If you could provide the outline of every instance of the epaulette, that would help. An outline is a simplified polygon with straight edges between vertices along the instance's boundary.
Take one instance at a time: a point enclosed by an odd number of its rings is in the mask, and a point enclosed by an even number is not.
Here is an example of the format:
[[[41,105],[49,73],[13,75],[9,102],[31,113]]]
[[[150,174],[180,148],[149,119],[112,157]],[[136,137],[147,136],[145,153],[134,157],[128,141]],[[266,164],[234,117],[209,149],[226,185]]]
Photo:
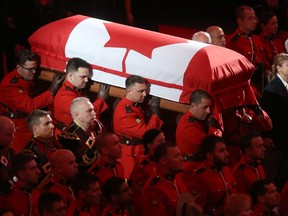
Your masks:
[[[54,185],[54,181],[50,181],[40,189],[43,191],[47,191]]]
[[[131,107],[129,106],[131,105],[126,105],[125,109],[126,107],[126,113],[132,113],[133,111]]]
[[[243,170],[244,169],[246,165],[244,163],[240,164],[237,168],[237,170]]]
[[[194,117],[190,116],[188,120],[189,123],[194,123],[196,119]]]
[[[19,79],[19,77],[18,76],[14,76],[10,81],[11,85],[12,84],[18,83]]]
[[[90,171],[95,174],[99,171],[102,166],[100,163],[98,164],[97,164],[93,170]]]
[[[231,42],[235,42],[240,38],[241,34],[238,33],[236,34],[231,38]]]
[[[65,90],[70,91],[74,90],[69,86],[65,86]]]
[[[205,170],[206,172],[206,168],[203,167],[199,168],[199,169],[195,171],[195,174],[199,175],[200,174],[204,172]]]
[[[161,179],[159,178],[161,177],[157,176],[155,177],[151,180],[150,185],[156,185],[159,180]]]
[[[140,164],[144,166],[145,166],[151,161],[148,159],[144,159],[146,160],[143,160]]]

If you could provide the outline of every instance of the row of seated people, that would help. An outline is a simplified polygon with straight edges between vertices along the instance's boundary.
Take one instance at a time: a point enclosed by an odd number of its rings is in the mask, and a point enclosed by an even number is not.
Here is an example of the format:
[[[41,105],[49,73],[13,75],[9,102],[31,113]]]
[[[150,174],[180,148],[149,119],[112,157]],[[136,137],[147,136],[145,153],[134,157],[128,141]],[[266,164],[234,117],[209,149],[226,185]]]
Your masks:
[[[1,168],[1,173],[5,172],[10,182],[1,185],[2,192],[0,206],[9,210],[15,215],[45,215],[43,211],[65,215],[160,215],[176,215],[176,211],[180,211],[180,215],[224,215],[232,215],[233,209],[229,203],[235,194],[245,194],[253,198],[253,205],[248,196],[248,204],[240,209],[248,215],[286,215],[288,210],[286,204],[288,193],[288,183],[283,189],[280,196],[274,183],[266,178],[261,162],[265,156],[265,145],[260,133],[251,131],[241,137],[239,144],[242,149],[241,161],[233,167],[229,167],[229,157],[224,139],[215,135],[208,135],[203,139],[197,156],[184,159],[178,146],[173,143],[165,142],[165,136],[162,130],[150,129],[143,135],[143,146],[145,150],[145,158],[135,165],[129,179],[125,181],[124,172],[125,168],[119,160],[124,152],[118,136],[113,133],[105,132],[96,137],[95,141],[98,154],[97,159],[87,167],[80,164],[72,151],[66,148],[61,148],[43,152],[34,152],[26,147],[14,156],[10,146],[12,139],[7,139],[8,143],[1,143],[3,151],[10,152],[10,156],[6,153],[6,169]],[[9,118],[1,116],[0,121],[8,128],[15,128],[13,123]],[[49,155],[48,164],[43,165],[39,153]],[[55,205],[46,205],[42,202],[52,202],[54,196],[58,197]],[[41,130],[46,121],[33,126]],[[44,111],[45,115],[39,118],[46,119],[49,115]],[[47,121],[51,128],[51,121]]]

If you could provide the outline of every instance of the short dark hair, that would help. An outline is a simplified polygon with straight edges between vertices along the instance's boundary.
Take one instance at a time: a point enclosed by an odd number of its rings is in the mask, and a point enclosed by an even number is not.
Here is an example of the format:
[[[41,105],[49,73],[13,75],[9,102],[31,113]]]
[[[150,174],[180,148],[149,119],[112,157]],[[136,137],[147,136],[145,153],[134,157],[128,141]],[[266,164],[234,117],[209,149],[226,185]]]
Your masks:
[[[146,83],[145,77],[144,79],[143,77],[136,75],[132,75],[128,76],[125,82],[125,85],[126,89],[131,87],[137,83],[141,83],[142,84]]]
[[[18,176],[18,172],[24,170],[27,163],[28,163],[33,160],[37,161],[36,160],[36,157],[34,153],[28,150],[23,150],[21,151],[15,155],[14,160],[13,158],[12,168],[14,175]]]
[[[166,143],[162,143],[157,146],[154,151],[154,156],[153,154],[155,162],[159,161],[162,157],[166,156],[167,152],[168,147],[169,148],[173,148],[176,147],[176,144],[171,142],[164,142]]]
[[[261,136],[261,134],[259,132],[255,131],[248,131],[247,133],[241,136],[239,140],[239,145],[241,150],[245,155],[246,150],[250,147],[251,147],[251,142],[253,138]]]
[[[272,180],[266,179],[264,180],[259,180],[253,183],[251,187],[250,192],[252,199],[255,205],[256,204],[258,203],[258,196],[260,195],[264,195],[267,191],[268,190],[264,187],[274,182],[270,181]]]
[[[77,72],[80,67],[87,68],[90,70],[91,73],[92,69],[92,68],[90,64],[86,61],[80,58],[74,57],[75,58],[71,58],[68,62],[66,66],[66,73],[72,73]]]
[[[195,90],[191,93],[190,98],[190,105],[191,103],[200,104],[202,99],[208,99],[212,100],[212,99],[211,95],[207,92],[201,89],[196,89],[198,90]]]
[[[97,178],[94,174],[85,171],[81,171],[76,174],[77,175],[73,178],[72,182],[71,187],[75,196],[78,197],[79,195],[79,191],[85,191],[89,190],[91,184],[96,183],[94,182],[99,182],[98,176]]]
[[[60,194],[53,192],[42,192],[38,200],[38,209],[40,216],[44,216],[43,215],[44,212],[48,212],[52,210],[54,202],[60,202],[62,200],[62,196]]]
[[[50,113],[49,111],[48,111],[37,109],[33,111],[29,114],[29,115],[27,119],[28,127],[31,132],[33,132],[33,127],[34,125],[38,125],[40,122],[40,118],[44,117],[51,114]]]
[[[153,143],[154,139],[161,133],[164,131],[154,128],[153,129],[149,129],[149,130],[145,132],[142,139],[144,148],[144,154],[146,155],[149,151],[148,145],[149,143]]]
[[[249,10],[253,10],[253,8],[246,5],[242,5],[238,7],[237,7],[235,11],[235,17],[236,19],[239,18],[243,19],[244,17],[244,11],[248,9]]]
[[[206,154],[210,152],[213,153],[215,149],[216,144],[219,143],[223,143],[221,142],[225,143],[225,140],[221,137],[217,136],[213,134],[209,135],[208,135],[202,140],[200,148],[200,152],[203,157],[206,158]]]
[[[108,200],[111,200],[111,196],[114,194],[118,194],[120,192],[121,186],[127,181],[123,178],[117,177],[111,177],[103,184],[102,189],[103,194],[105,195]]]
[[[27,61],[37,61],[38,59],[37,60],[37,55],[30,50],[28,49],[21,49],[17,51],[15,57],[15,63],[20,65],[24,65],[26,62]]]

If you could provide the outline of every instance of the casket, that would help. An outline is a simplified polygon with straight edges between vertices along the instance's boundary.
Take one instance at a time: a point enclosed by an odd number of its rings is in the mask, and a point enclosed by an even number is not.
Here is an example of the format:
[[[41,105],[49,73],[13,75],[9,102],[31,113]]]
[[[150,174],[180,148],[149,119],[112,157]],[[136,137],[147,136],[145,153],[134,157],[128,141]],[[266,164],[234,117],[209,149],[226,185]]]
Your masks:
[[[97,19],[84,16],[76,15],[45,25],[32,34],[29,39],[31,49],[41,56],[41,65],[43,69],[42,78],[51,79],[47,72],[59,71],[64,72],[67,61],[73,57],[79,57],[89,62],[92,66],[94,72],[92,79],[97,83],[101,82],[111,84],[110,95],[120,97],[124,96],[125,80],[130,74],[136,74],[144,77],[151,83],[150,94],[161,98],[161,108],[177,111],[183,111],[189,102],[189,94],[196,89],[202,89],[211,93],[219,110],[224,110],[231,107],[247,104],[258,104],[250,83],[250,78],[254,71],[254,66],[243,56],[229,49],[189,40],[182,38]],[[93,89],[97,91],[97,84]]]

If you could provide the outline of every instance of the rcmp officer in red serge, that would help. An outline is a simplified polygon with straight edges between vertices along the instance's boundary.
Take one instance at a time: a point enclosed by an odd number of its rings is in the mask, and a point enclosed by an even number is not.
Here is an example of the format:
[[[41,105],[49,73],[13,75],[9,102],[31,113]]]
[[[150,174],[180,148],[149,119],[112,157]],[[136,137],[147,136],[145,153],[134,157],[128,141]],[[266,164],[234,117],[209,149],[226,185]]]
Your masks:
[[[148,180],[144,186],[140,198],[139,203],[141,210],[141,216],[158,216],[162,215],[169,216],[176,216],[176,208],[178,200],[182,193],[186,193],[187,191],[186,187],[182,181],[182,179],[176,176],[184,170],[184,160],[180,152],[179,147],[172,143],[160,143],[156,148],[154,152],[154,157],[156,162],[156,166],[153,172]],[[190,201],[193,202],[192,198]]]
[[[232,194],[236,192],[236,183],[233,176],[232,172],[228,166],[228,154],[223,138],[219,137],[215,135],[209,135],[203,139],[200,150],[201,154],[205,159],[195,170],[185,170],[182,175],[183,182],[185,183],[189,192],[195,195],[199,194],[199,198],[195,201],[203,208],[204,214],[211,215],[218,215],[221,210],[222,205],[227,197]]]
[[[253,8],[243,5],[236,9],[235,14],[237,20],[238,27],[227,41],[227,48],[231,49],[243,55],[255,66],[255,70],[253,75],[251,79],[256,95],[258,98],[262,96],[262,92],[264,87],[263,83],[264,79],[264,72],[263,68],[264,58],[264,51],[262,43],[258,35],[251,35],[256,28],[258,22],[258,18],[257,18],[253,9]]]
[[[32,96],[34,86],[33,84],[33,80],[35,76],[35,73],[38,68],[38,64],[36,55],[29,50],[25,49],[26,50],[19,50],[16,55],[16,68],[3,79],[0,85],[0,112],[2,115],[10,117],[13,121],[16,127],[16,131],[12,146],[16,152],[20,151],[24,145],[28,142],[31,137],[31,134],[28,129],[26,119],[29,113],[36,109],[41,109],[53,103],[53,97],[56,93],[62,82],[64,78],[64,76],[60,74],[55,75],[52,82],[51,87],[46,91],[39,95],[35,97]]]
[[[70,106],[73,100],[77,97],[84,96],[82,90],[87,86],[89,79],[93,75],[91,67],[89,63],[84,60],[80,58],[71,58],[68,62],[66,68],[66,79],[61,87],[57,93],[55,97],[54,104],[54,118],[56,122],[55,125],[55,134],[56,136],[68,126],[72,122],[72,118],[70,110]],[[105,84],[100,84],[97,99],[93,102],[94,110],[98,119],[101,113],[105,111],[108,107],[105,100],[108,96],[109,89],[109,85]]]
[[[96,114],[94,110],[94,107],[88,98],[84,97],[78,97],[73,100],[71,106],[71,112],[73,120],[70,124],[66,130],[58,135],[58,139],[61,144],[64,148],[69,149],[75,154],[76,160],[79,165],[79,170],[86,170],[97,160],[97,155],[95,141],[96,136],[101,133],[103,129],[102,124],[98,124],[99,120],[96,120]]]
[[[149,121],[145,121],[145,116],[140,106],[139,105],[144,102],[144,100],[147,94],[147,85],[146,81],[143,77],[136,75],[131,75],[125,80],[126,91],[125,95],[118,104],[114,111],[113,121],[114,131],[120,138],[121,142],[123,145],[123,155],[120,161],[125,167],[125,178],[129,178],[131,172],[133,168],[135,163],[139,160],[143,159],[144,155],[144,149],[142,145],[142,137],[144,133],[148,130],[152,128],[160,129],[163,123],[159,116],[159,109],[160,99],[153,96],[149,104],[152,113],[151,117]]]
[[[253,183],[257,181],[257,180],[261,180],[266,179],[264,168],[261,164],[261,160],[263,160],[265,156],[265,149],[264,142],[259,132],[254,131],[250,131],[243,135],[240,139],[239,143],[241,148],[242,156],[240,162],[233,168],[233,172],[235,179],[237,183],[237,192],[249,194]]]

